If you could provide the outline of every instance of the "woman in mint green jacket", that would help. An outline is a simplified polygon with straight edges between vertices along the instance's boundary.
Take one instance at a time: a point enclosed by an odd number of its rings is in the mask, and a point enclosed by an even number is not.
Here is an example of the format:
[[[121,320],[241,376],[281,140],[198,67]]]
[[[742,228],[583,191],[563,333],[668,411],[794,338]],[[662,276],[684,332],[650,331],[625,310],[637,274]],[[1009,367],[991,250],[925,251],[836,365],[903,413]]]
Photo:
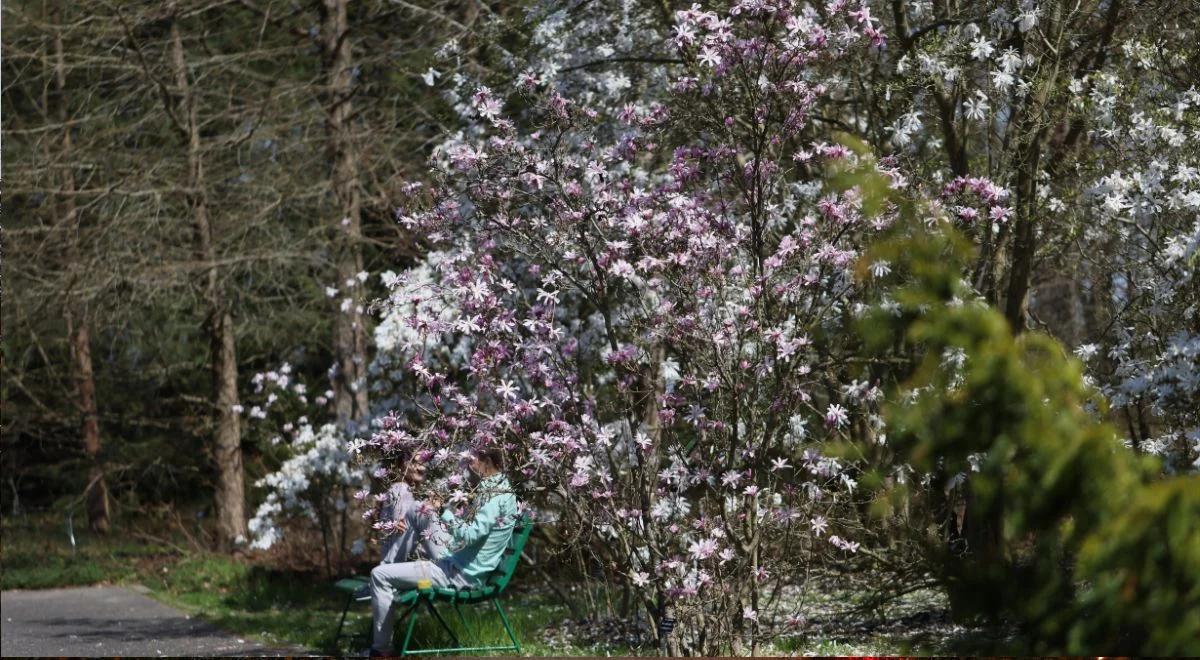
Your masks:
[[[496,447],[484,447],[473,452],[470,467],[473,477],[478,480],[475,491],[473,511],[460,515],[446,508],[437,519],[431,514],[443,506],[438,498],[419,503],[409,499],[403,509],[399,505],[392,513],[397,524],[398,536],[388,542],[392,563],[383,563],[372,570],[371,591],[373,615],[373,639],[370,652],[372,656],[389,654],[394,623],[393,600],[396,593],[419,587],[469,587],[479,585],[499,563],[512,534],[519,513],[516,498],[503,471],[503,453]],[[405,561],[418,541],[432,561]]]

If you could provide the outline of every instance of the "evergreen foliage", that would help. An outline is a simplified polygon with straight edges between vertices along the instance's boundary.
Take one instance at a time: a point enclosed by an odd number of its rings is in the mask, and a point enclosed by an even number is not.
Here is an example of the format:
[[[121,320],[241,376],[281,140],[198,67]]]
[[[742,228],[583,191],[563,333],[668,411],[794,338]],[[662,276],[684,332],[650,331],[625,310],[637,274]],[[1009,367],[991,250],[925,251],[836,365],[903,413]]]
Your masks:
[[[1200,532],[1196,523],[1200,497],[1200,478],[1184,476],[1155,481],[1161,469],[1156,460],[1135,455],[1120,443],[1113,428],[1094,414],[1100,398],[1084,381],[1080,364],[1051,337],[1032,332],[1014,336],[999,311],[975,301],[959,275],[972,250],[952,227],[909,222],[883,241],[865,261],[887,259],[898,266],[893,274],[904,284],[892,294],[900,309],[870,313],[861,328],[874,352],[917,351],[914,371],[898,387],[885,411],[890,430],[889,443],[918,473],[932,476],[927,490],[948,492],[965,483],[961,527],[948,534],[923,535],[929,555],[959,615],[1017,621],[1037,652],[1196,653],[1200,647]],[[880,489],[880,500],[891,503],[915,494],[902,485]],[[908,216],[935,212],[909,203]]]

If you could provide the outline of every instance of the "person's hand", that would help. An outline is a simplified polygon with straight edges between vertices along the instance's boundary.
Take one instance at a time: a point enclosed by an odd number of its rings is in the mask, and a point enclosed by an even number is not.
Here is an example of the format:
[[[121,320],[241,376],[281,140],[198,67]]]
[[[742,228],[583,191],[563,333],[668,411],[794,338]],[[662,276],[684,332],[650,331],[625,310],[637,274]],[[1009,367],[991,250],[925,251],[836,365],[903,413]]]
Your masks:
[[[402,519],[394,521],[395,529],[395,533],[402,533],[407,530],[408,524],[406,519]]]

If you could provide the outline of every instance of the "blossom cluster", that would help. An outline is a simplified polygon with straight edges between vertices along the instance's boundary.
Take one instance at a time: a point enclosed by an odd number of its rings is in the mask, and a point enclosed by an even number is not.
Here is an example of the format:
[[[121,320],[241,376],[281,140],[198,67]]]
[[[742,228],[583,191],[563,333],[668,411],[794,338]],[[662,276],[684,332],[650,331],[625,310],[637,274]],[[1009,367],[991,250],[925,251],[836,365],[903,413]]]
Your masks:
[[[720,14],[693,8],[677,13],[673,42],[682,61],[661,103],[596,107],[537,77],[527,78],[513,91],[534,114],[506,116],[507,100],[487,85],[464,97],[463,115],[473,118],[472,130],[453,137],[434,154],[438,183],[398,212],[405,226],[437,240],[434,256],[407,274],[393,277],[385,324],[397,360],[419,389],[378,434],[363,443],[363,451],[378,458],[385,481],[394,458],[422,451],[441,462],[474,445],[500,445],[507,451],[514,476],[545,513],[569,522],[580,540],[596,539],[632,584],[650,588],[681,608],[734,607],[751,625],[765,622],[755,587],[793,579],[798,569],[790,550],[853,555],[860,545],[830,531],[856,493],[856,466],[821,451],[824,444],[881,424],[872,408],[881,391],[839,359],[854,350],[850,327],[866,286],[853,272],[864,245],[892,222],[890,209],[873,209],[860,189],[824,186],[828,173],[867,169],[900,187],[906,182],[892,162],[873,160],[831,140],[810,121],[827,90],[812,80],[812,67],[850,49],[882,46],[878,23],[858,4],[831,2],[827,18],[806,5],[748,0]],[[830,391],[829,378],[846,382]]]
[[[258,508],[248,527],[252,539],[251,548],[268,549],[283,538],[285,525],[292,519],[301,518],[316,522],[320,512],[314,498],[322,500],[328,495],[333,495],[332,508],[340,512],[350,504],[344,493],[349,489],[361,489],[367,481],[367,471],[350,459],[348,447],[343,435],[334,424],[326,424],[317,428],[307,425],[300,427],[291,445],[292,456],[283,462],[279,470],[268,475],[257,482],[255,486],[267,489],[265,500]]]

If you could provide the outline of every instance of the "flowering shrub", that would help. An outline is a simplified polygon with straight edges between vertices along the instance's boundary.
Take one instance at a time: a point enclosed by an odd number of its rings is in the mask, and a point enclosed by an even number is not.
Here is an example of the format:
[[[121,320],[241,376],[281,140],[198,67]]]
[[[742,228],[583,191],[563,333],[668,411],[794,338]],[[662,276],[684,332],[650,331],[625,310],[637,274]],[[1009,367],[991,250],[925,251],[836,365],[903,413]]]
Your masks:
[[[342,433],[331,423],[317,428],[307,425],[300,427],[290,445],[291,456],[283,462],[279,470],[259,480],[255,485],[266,490],[266,497],[249,523],[253,548],[267,550],[283,538],[285,527],[301,522],[306,527],[314,527],[320,531],[326,566],[340,565],[348,549],[362,552],[361,542],[350,545],[347,526],[351,518],[351,492],[364,486],[367,478],[366,470],[350,460],[349,449]]]
[[[358,554],[364,550],[364,538],[352,538],[361,533],[350,492],[364,488],[370,469],[353,460],[347,430],[331,423],[315,424],[309,417],[318,418],[328,410],[332,392],[322,393],[310,398],[309,387],[286,361],[277,368],[257,374],[252,378],[253,392],[247,399],[251,406],[245,411],[252,435],[258,435],[265,453],[279,463],[279,468],[256,481],[255,486],[265,494],[248,526],[250,547],[259,550],[277,549],[281,542],[296,550],[319,536],[325,568],[332,573],[334,565],[341,565],[348,551]],[[299,551],[300,556],[310,556],[308,552]]]
[[[712,651],[757,644],[761,634],[800,619],[781,605],[780,590],[803,582],[804,556],[855,554],[855,465],[824,450],[832,442],[881,430],[873,405],[881,391],[864,379],[850,326],[869,281],[852,275],[862,246],[890,223],[891,213],[854,186],[834,191],[822,179],[851,170],[878,171],[896,187],[905,183],[895,169],[831,141],[809,121],[826,89],[812,78],[813,67],[883,41],[870,14],[836,2],[825,18],[808,6],[742,2],[723,14],[692,9],[678,13],[672,41],[683,63],[663,104],[621,107],[611,115],[568,97],[549,81],[525,79],[515,98],[537,111],[521,125],[504,115],[505,97],[481,86],[470,101],[480,134],[448,142],[433,161],[444,165],[432,190],[417,191],[401,214],[402,223],[438,242],[429,284],[397,279],[390,310],[405,365],[423,387],[412,408],[365,444],[375,457],[427,449],[438,463],[475,444],[502,444],[527,498],[558,517],[574,542],[588,544],[639,596],[652,617],[678,619],[681,650]]]
[[[862,521],[864,480],[910,486],[930,501],[937,544],[956,539],[963,524],[995,535],[997,515],[964,512],[990,467],[986,448],[932,455],[926,465],[893,448],[879,410],[887,382],[906,376],[916,349],[904,344],[888,360],[864,352],[850,326],[874,304],[893,319],[908,313],[885,285],[901,256],[863,256],[863,248],[891,226],[896,212],[880,188],[933,198],[926,228],[944,211],[978,249],[960,267],[947,307],[1002,308],[1011,330],[1023,331],[1056,303],[1038,289],[1039,277],[1066,276],[1083,288],[1080,355],[1139,451],[1163,456],[1168,471],[1190,470],[1200,458],[1197,255],[1196,93],[1179,87],[1188,39],[1165,43],[1146,33],[1147,13],[1126,14],[1123,3],[929,3],[741,1],[711,12],[697,5],[669,16],[658,3],[618,0],[533,7],[528,54],[498,56],[515,85],[481,76],[453,41],[424,76],[463,121],[432,153],[432,185],[408,184],[398,220],[434,246],[422,264],[383,279],[389,289],[371,371],[373,399],[392,411],[360,446],[373,462],[423,452],[455,502],[469,497],[458,460],[476,443],[505,445],[523,498],[638,595],[651,618],[679,620],[671,651],[737,651],[802,620],[790,600],[813,560],[854,561],[862,548],[894,530]],[[950,391],[968,386],[975,369],[965,347],[950,342],[934,355]],[[834,127],[854,133],[888,156],[875,162]]]
[[[1196,219],[1200,201],[1200,96],[1194,88],[1198,26],[1190,9],[1181,5],[1109,2],[1081,4],[1051,0],[989,1],[966,3],[868,2],[890,39],[879,53],[857,54],[855,65],[829,72],[828,84],[844,101],[830,118],[852,129],[879,151],[897,153],[914,181],[944,183],[962,228],[979,248],[969,267],[973,287],[990,303],[1003,310],[1014,327],[1036,326],[1079,348],[1098,387],[1112,400],[1114,418],[1130,446],[1162,457],[1167,472],[1194,470],[1200,458],[1196,360],[1187,348],[1195,339],[1199,309],[1196,249],[1200,236]],[[1004,190],[1002,204],[982,206],[964,191],[983,176]],[[1003,222],[983,222],[984,213],[1002,213]],[[1067,288],[1069,298],[1057,295],[1053,288]]]
[[[1089,103],[1100,114],[1098,131],[1109,155],[1092,165],[1092,183],[1084,190],[1083,201],[1088,220],[1083,240],[1104,260],[1092,260],[1086,265],[1104,295],[1111,297],[1114,311],[1104,315],[1105,330],[1077,351],[1093,369],[1099,385],[1126,420],[1126,443],[1140,451],[1161,457],[1168,472],[1196,471],[1200,466],[1200,259],[1200,151],[1196,135],[1200,122],[1200,94],[1193,89],[1177,92],[1169,88],[1130,86],[1117,76],[1097,76]],[[1136,44],[1130,44],[1129,76],[1149,76]]]

